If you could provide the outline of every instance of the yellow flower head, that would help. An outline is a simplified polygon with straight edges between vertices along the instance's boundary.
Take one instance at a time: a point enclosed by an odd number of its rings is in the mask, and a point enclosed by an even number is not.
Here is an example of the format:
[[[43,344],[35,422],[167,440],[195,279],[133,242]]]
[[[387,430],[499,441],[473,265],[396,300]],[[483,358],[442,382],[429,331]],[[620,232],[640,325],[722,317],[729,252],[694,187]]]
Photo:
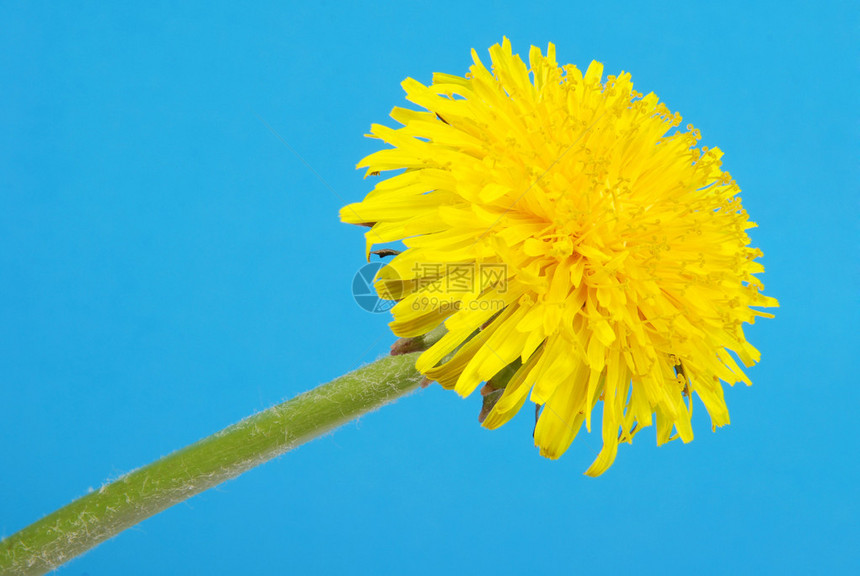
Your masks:
[[[372,125],[371,134],[394,147],[371,154],[358,164],[370,172],[404,170],[378,183],[363,201],[341,209],[344,222],[369,225],[367,245],[402,240],[407,248],[379,272],[377,290],[394,301],[392,329],[398,336],[421,336],[443,323],[448,332],[417,359],[417,370],[466,397],[485,381],[498,398],[482,425],[492,429],[504,424],[529,399],[543,407],[533,438],[542,455],[557,459],[569,446],[584,422],[590,432],[592,408],[601,400],[603,449],[586,474],[598,476],[613,463],[618,445],[655,420],[658,444],[674,438],[691,441],[692,392],[704,402],[714,427],[730,423],[721,383],[749,382],[732,353],[747,367],[759,360],[759,352],[746,341],[741,324],[766,315],[750,306],[779,306],[775,299],[761,295],[759,249],[751,248],[746,230],[754,226],[741,206],[738,186],[721,167],[719,148],[696,147],[700,133],[688,124],[686,131],[672,130],[682,121],[654,96],[635,92],[628,73],[602,79],[603,65],[593,61],[584,75],[573,65],[558,67],[552,43],[545,54],[532,46],[527,66],[505,41],[491,48],[492,70],[487,69],[473,50],[474,63],[466,77],[435,73],[429,87],[409,78],[402,83],[409,100],[426,111],[395,108],[391,115],[403,128]]]

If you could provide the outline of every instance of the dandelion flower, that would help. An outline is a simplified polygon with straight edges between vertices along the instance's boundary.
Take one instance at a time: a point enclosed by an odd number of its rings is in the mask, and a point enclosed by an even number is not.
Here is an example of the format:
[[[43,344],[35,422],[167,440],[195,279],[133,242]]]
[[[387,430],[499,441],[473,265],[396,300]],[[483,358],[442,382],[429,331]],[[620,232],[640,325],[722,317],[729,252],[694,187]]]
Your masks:
[[[372,174],[400,171],[378,183],[363,201],[342,208],[344,222],[368,225],[367,246],[402,240],[406,248],[379,271],[378,293],[396,301],[391,328],[399,337],[420,337],[444,323],[446,334],[418,358],[416,368],[430,379],[466,397],[482,384],[497,399],[482,424],[491,430],[507,422],[528,399],[543,407],[533,437],[543,456],[557,459],[570,445],[583,425],[590,431],[595,407],[601,401],[602,450],[586,473],[599,476],[613,463],[620,442],[630,442],[638,431],[655,423],[658,445],[677,437],[690,442],[693,392],[703,401],[714,428],[730,423],[721,383],[750,382],[736,360],[749,367],[759,360],[759,352],[745,340],[742,324],[769,314],[750,308],[779,306],[775,299],[762,295],[760,250],[750,247],[746,230],[755,226],[741,205],[737,183],[721,167],[721,150],[697,146],[701,135],[691,125],[676,131],[682,120],[653,95],[636,93],[627,72],[602,80],[603,65],[592,61],[584,75],[574,65],[558,66],[552,43],[545,54],[532,46],[527,66],[505,40],[489,49],[493,67],[488,70],[473,50],[474,65],[464,77],[437,73],[428,87],[411,78],[402,83],[408,100],[424,110],[394,108],[390,116],[403,127],[372,126],[371,135],[392,146],[369,155],[357,165]]]

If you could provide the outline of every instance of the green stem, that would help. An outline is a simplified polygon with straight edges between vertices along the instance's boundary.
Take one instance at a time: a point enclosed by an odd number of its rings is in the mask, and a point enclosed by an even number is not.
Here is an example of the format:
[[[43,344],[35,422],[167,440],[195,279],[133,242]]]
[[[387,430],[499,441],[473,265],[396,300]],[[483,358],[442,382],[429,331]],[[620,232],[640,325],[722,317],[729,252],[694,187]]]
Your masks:
[[[400,397],[416,388],[422,379],[414,368],[417,352],[382,359],[255,415],[120,478],[56,511],[0,542],[0,575],[33,575],[44,574],[141,521],[286,452],[341,425]]]

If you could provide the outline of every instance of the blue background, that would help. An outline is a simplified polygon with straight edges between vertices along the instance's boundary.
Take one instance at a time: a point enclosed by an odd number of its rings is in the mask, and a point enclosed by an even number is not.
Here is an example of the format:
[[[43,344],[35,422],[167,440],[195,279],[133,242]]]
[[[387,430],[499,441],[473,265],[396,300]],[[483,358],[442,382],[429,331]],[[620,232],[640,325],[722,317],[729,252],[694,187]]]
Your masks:
[[[824,573],[858,567],[857,321],[858,63],[858,11],[848,3],[540,3],[404,2],[348,6],[323,3],[116,3],[2,3],[0,18],[0,535],[7,535],[102,483],[273,404],[385,354],[391,342],[387,314],[369,314],[354,304],[349,286],[364,257],[362,231],[338,222],[338,207],[361,198],[371,187],[353,165],[379,145],[362,135],[404,101],[399,82],[409,75],[428,83],[433,72],[465,73],[473,46],[481,55],[508,34],[517,53],[554,41],[560,63],[605,62],[607,72],[630,71],[638,91],[653,92],[702,131],[704,145],[722,147],[725,166],[742,186],[744,205],[760,227],[751,236],[764,253],[766,293],[781,300],[776,320],[762,320],[747,331],[764,360],[748,373],[756,385],[726,390],[733,424],[712,434],[701,403],[695,413],[696,441],[655,447],[653,428],[622,447],[613,469],[596,480],[582,475],[600,448],[599,434],[581,436],[560,462],[541,459],[531,441],[531,409],[495,433],[477,427],[478,396],[465,400],[433,386],[143,523],[66,566],[59,574],[425,573],[714,573]]]

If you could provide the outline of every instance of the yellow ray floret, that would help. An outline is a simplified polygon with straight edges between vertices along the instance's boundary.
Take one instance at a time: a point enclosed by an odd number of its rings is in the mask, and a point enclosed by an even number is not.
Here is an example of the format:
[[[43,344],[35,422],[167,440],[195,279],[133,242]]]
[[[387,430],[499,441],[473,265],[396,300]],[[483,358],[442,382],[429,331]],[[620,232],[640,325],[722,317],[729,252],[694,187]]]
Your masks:
[[[574,66],[558,66],[552,44],[545,55],[532,46],[527,64],[514,55],[507,40],[489,49],[493,67],[487,69],[473,50],[474,63],[465,78],[437,73],[428,87],[410,78],[402,83],[408,100],[424,110],[393,109],[399,129],[373,124],[370,134],[392,146],[369,155],[357,165],[371,174],[400,170],[377,184],[364,201],[342,208],[342,221],[368,225],[367,245],[402,240],[407,247],[379,275],[378,290],[397,299],[391,327],[400,336],[423,335],[443,323],[449,332],[418,359],[417,369],[465,397],[486,381],[505,389],[483,423],[490,429],[506,423],[528,398],[544,406],[533,436],[543,456],[557,459],[570,445],[583,424],[590,432],[594,407],[601,401],[602,450],[586,474],[599,475],[614,462],[619,442],[630,442],[638,431],[656,422],[658,444],[677,437],[691,441],[692,393],[699,395],[715,427],[729,423],[722,383],[750,382],[734,357],[747,367],[759,360],[758,351],[747,343],[741,326],[767,314],[750,307],[778,307],[777,301],[762,294],[760,251],[749,246],[748,229],[754,226],[741,205],[737,183],[721,167],[721,150],[697,146],[700,135],[691,125],[677,131],[682,119],[652,95],[635,92],[629,73],[603,78],[603,65],[593,61],[584,74]]]

